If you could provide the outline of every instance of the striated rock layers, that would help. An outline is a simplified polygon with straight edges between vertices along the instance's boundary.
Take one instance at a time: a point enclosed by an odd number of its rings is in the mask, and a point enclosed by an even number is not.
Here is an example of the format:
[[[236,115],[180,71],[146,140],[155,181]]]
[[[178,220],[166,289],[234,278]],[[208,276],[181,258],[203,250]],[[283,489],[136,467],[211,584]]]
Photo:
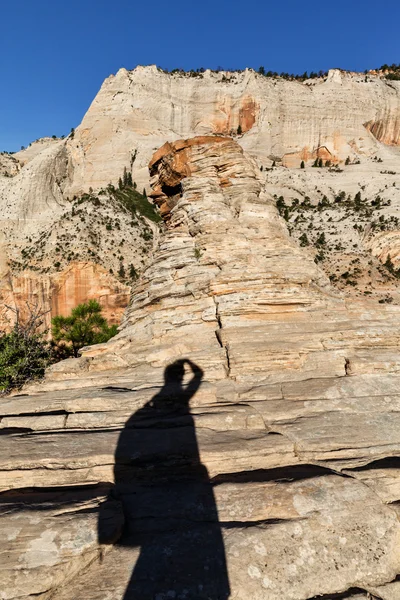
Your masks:
[[[57,315],[69,316],[74,307],[93,298],[98,300],[102,307],[104,317],[112,324],[119,324],[120,320],[129,300],[130,288],[113,277],[100,266],[92,263],[75,262],[68,265],[65,270],[50,275],[39,275],[32,271],[26,271],[15,277],[10,276],[7,271],[3,276],[0,270],[0,322],[6,329],[10,328],[15,318],[15,309],[19,309],[23,318],[29,314],[29,306],[32,310],[37,307],[46,312],[44,316],[44,326],[48,329],[51,325],[51,318]]]
[[[126,168],[141,191],[149,183],[147,165],[153,153],[166,141],[198,135],[236,135],[243,148],[265,166],[275,160],[286,166],[299,167],[301,160],[308,161],[319,157],[334,164],[359,157],[370,167],[371,156],[387,157],[400,140],[400,82],[386,80],[377,75],[351,74],[332,69],[327,77],[299,82],[261,76],[253,71],[187,74],[180,73],[168,74],[151,65],[128,71],[123,69],[105,81],[79,126],[65,140],[46,138],[35,142],[16,155],[0,155],[0,232],[5,235],[6,253],[13,276],[17,274],[14,265],[30,252],[31,244],[41,245],[43,236],[48,236],[54,227],[64,237],[65,215],[71,212],[71,201],[93,188],[95,192],[113,182],[115,186]],[[112,251],[103,256],[101,252],[96,262],[108,270],[117,271]],[[89,259],[98,250],[88,245],[90,239],[84,231],[83,254],[78,254],[79,261]],[[46,259],[52,266],[60,261],[52,250]],[[32,260],[27,268],[38,267]],[[62,246],[66,250],[65,238],[61,238]],[[94,233],[98,233],[99,226],[95,224]],[[56,243],[56,234],[49,240]]]
[[[308,600],[315,597],[394,600],[399,597],[400,550],[399,495],[400,409],[399,306],[347,300],[335,295],[325,274],[290,237],[252,162],[235,142],[227,138],[201,137],[163,145],[150,162],[152,192],[167,225],[152,261],[135,285],[120,333],[107,344],[85,349],[82,358],[54,365],[44,383],[1,402],[0,445],[1,532],[5,532],[0,570],[2,600],[18,598],[108,600],[138,598]],[[187,359],[173,368],[167,368],[178,359]]]
[[[147,164],[153,152],[167,140],[213,133],[228,135],[241,131],[240,144],[263,164],[268,164],[268,159],[279,158],[291,166],[299,166],[301,161],[317,156],[334,161],[345,160],[347,156],[379,154],[380,143],[397,146],[400,142],[400,84],[377,77],[345,73],[332,69],[326,79],[309,80],[303,83],[263,77],[250,70],[239,73],[213,73],[208,71],[195,77],[182,74],[166,74],[153,67],[138,67],[132,71],[122,70],[106,79],[72,139],[67,142],[71,171],[70,193],[78,193],[91,185],[94,189],[115,180],[115,174],[121,172],[124,166],[132,166],[133,177],[142,185],[147,184]]]

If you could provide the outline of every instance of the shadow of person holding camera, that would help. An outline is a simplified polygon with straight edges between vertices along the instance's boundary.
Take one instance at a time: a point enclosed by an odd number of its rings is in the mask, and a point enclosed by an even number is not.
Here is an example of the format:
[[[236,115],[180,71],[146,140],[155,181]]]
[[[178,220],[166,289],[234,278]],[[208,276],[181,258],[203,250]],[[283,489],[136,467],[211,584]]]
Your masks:
[[[200,387],[203,376],[203,370],[189,359],[182,359],[170,364],[165,370],[165,385],[155,397],[130,417],[120,435],[115,455],[115,486],[112,495],[122,503],[125,521],[124,532],[118,544],[141,548],[124,596],[124,600],[195,600],[227,600],[230,592],[223,540],[213,490],[206,467],[201,463],[194,422],[188,403]],[[190,380],[184,385],[185,369],[190,371]]]

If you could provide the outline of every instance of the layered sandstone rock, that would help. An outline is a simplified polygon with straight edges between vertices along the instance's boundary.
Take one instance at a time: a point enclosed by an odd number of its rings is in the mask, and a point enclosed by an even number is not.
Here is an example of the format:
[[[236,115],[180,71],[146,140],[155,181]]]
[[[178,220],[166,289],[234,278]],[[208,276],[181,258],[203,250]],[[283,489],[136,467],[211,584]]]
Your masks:
[[[147,165],[153,153],[167,141],[197,135],[236,135],[241,145],[264,167],[276,162],[291,167],[299,167],[301,160],[308,161],[318,157],[342,164],[348,156],[361,159],[367,171],[378,168],[378,164],[371,165],[371,157],[381,156],[385,162],[399,143],[400,101],[399,82],[386,80],[378,75],[364,75],[331,70],[327,77],[301,82],[262,77],[251,70],[238,73],[208,71],[192,76],[179,73],[167,74],[153,66],[120,71],[105,81],[79,127],[64,140],[45,138],[12,156],[3,153],[0,158],[0,231],[4,234],[6,258],[10,265],[12,276],[18,275],[20,270],[40,266],[33,260],[27,265],[20,263],[21,253],[29,251],[31,241],[41,244],[40,237],[56,229],[61,231],[60,219],[71,210],[72,197],[117,183],[126,168],[141,189],[149,184]],[[118,271],[111,251],[99,255],[98,263],[107,270]],[[46,270],[60,260],[51,250],[38,262],[46,264]],[[80,254],[74,260],[90,260],[90,252],[96,251],[88,243],[87,234],[83,246],[88,256]],[[304,194],[312,196],[315,186],[310,184]],[[100,229],[96,224],[94,233],[99,234]]]
[[[310,256],[314,258],[329,277],[335,288],[348,297],[363,298],[367,296],[383,302],[391,301],[399,304],[399,281],[384,265],[389,254],[396,270],[399,266],[400,194],[400,155],[398,151],[389,152],[386,148],[385,156],[381,163],[375,158],[344,165],[340,169],[326,167],[320,168],[290,169],[280,166],[263,170],[262,175],[270,193],[275,197],[281,213],[287,220],[287,225],[292,235]]]
[[[7,538],[0,576],[6,582],[3,598],[75,598],[123,600],[140,590],[140,598],[228,598],[267,600],[306,600],[321,597],[396,599],[400,569],[398,502],[400,498],[399,369],[400,307],[338,297],[321,268],[289,235],[255,164],[233,140],[204,137],[164,145],[150,163],[153,193],[167,224],[153,259],[136,284],[119,334],[107,344],[86,349],[81,359],[65,361],[52,368],[45,383],[1,402],[0,485]],[[185,380],[194,394],[190,401],[190,412],[174,407],[174,394],[168,386],[168,364],[187,358]],[[107,530],[101,551],[95,540],[95,517]],[[113,484],[117,490],[112,503],[102,501]],[[45,488],[42,495],[31,500],[32,488]],[[101,562],[96,556],[105,550],[109,551]],[[125,534],[112,547],[122,528]],[[77,558],[83,556],[78,574]],[[31,511],[22,510],[31,501]]]
[[[34,217],[42,218],[40,205],[33,209],[36,213],[29,215],[13,242],[13,229],[4,228],[5,233],[0,232],[0,328],[8,328],[14,324],[15,312],[7,307],[26,312],[28,303],[46,313],[45,324],[49,327],[51,318],[58,314],[67,315],[77,304],[96,298],[104,308],[106,316],[114,323],[118,323],[129,298],[130,281],[135,278],[149,259],[158,237],[159,229],[156,221],[159,217],[145,199],[137,194],[142,205],[135,204],[135,189],[128,190],[115,190],[113,195],[105,190],[98,194],[88,194],[65,203],[61,214],[56,213],[44,223],[38,223]]]
[[[326,79],[311,80],[301,83],[263,77],[250,70],[239,73],[214,73],[207,71],[197,77],[164,73],[153,67],[137,67],[133,72],[123,69],[106,80],[72,139],[67,143],[73,167],[70,193],[77,193],[90,185],[95,188],[104,185],[126,166],[131,165],[134,178],[142,185],[147,184],[147,164],[152,154],[164,141],[211,133],[229,135],[241,128],[240,145],[264,164],[268,164],[269,159],[280,158],[289,166],[299,166],[302,159],[306,161],[317,156],[327,159],[344,161],[348,155],[369,155],[379,152],[380,143],[399,145],[400,101],[400,87],[398,82],[389,82],[377,76],[366,76],[332,70]]]

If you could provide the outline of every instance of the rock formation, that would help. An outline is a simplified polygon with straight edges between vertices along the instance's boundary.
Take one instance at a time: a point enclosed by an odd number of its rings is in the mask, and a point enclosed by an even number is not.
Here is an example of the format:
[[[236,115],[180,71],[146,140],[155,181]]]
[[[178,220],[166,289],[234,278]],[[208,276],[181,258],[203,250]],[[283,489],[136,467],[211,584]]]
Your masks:
[[[44,383],[1,402],[0,447],[1,530],[6,533],[1,570],[3,600],[18,598],[107,600],[127,599],[139,585],[142,598],[228,598],[264,600],[309,600],[316,597],[393,600],[398,598],[400,565],[398,504],[400,499],[398,410],[400,306],[338,295],[307,249],[302,249],[290,235],[256,163],[230,138],[205,136],[165,144],[150,161],[152,195],[167,223],[153,258],[134,286],[119,335],[106,344],[87,348],[80,359],[70,359],[52,367]],[[175,406],[166,368],[184,358],[191,412]],[[106,500],[114,484],[117,491]]]
[[[13,241],[14,231],[21,218],[6,220],[0,248],[0,328],[10,328],[16,315],[6,307],[18,307],[22,312],[27,309],[26,302],[39,306],[41,310],[47,311],[46,326],[50,325],[51,317],[59,314],[66,315],[78,304],[93,298],[99,300],[105,310],[105,316],[117,324],[129,299],[129,283],[136,277],[148,260],[159,233],[157,222],[160,218],[146,200],[132,188],[100,191],[96,194],[92,193],[62,203],[63,212],[57,212],[44,223],[38,225],[36,218],[41,218],[42,204],[38,205],[24,222]]]
[[[72,262],[63,271],[50,274],[39,275],[32,271],[26,271],[17,276],[11,277],[7,272],[0,280],[0,321],[8,330],[14,321],[15,317],[15,309],[19,309],[23,318],[29,314],[28,309],[38,307],[47,313],[44,317],[44,325],[47,330],[51,324],[51,318],[57,315],[69,316],[73,308],[89,299],[97,299],[103,308],[102,313],[109,323],[118,325],[129,300],[130,287],[119,281],[98,265],[92,263],[78,262]]]
[[[385,170],[396,154],[400,139],[400,82],[386,80],[382,74],[357,74],[331,70],[326,77],[299,82],[261,76],[252,71],[186,74],[180,73],[168,74],[152,66],[129,71],[122,69],[105,81],[80,125],[64,140],[45,138],[32,143],[29,147],[13,155],[0,154],[0,230],[5,236],[5,251],[11,278],[19,277],[20,271],[38,268],[46,273],[58,262],[62,271],[72,262],[92,260],[115,275],[119,268],[117,254],[108,248],[98,253],[91,243],[87,231],[80,230],[81,238],[74,251],[78,255],[62,260],[55,253],[58,241],[53,232],[62,236],[71,233],[63,216],[71,212],[71,202],[93,189],[96,194],[111,183],[116,185],[124,170],[128,170],[140,190],[149,185],[147,165],[153,153],[168,140],[172,141],[197,135],[234,135],[245,150],[263,167],[269,167],[274,161],[279,165],[298,168],[302,159],[308,164],[317,157],[342,165],[347,158],[361,158],[364,169],[380,174],[382,166],[372,161],[376,156],[383,161]],[[142,269],[145,252],[131,231],[122,236],[131,255],[124,269],[133,264],[137,273]],[[305,195],[317,201],[317,193],[311,179],[303,186]],[[111,242],[112,235],[104,234],[98,223],[93,226],[94,233]],[[48,238],[49,242],[41,255],[32,261],[31,249],[37,251]],[[340,192],[340,178],[330,185],[332,195]],[[343,273],[348,271],[347,258],[339,258]],[[393,294],[384,288],[383,294]],[[41,284],[38,276],[38,295]]]
[[[12,177],[18,173],[20,165],[17,159],[12,155],[4,152],[0,152],[0,176],[7,177]]]
[[[347,156],[370,155],[379,152],[380,142],[392,145],[400,144],[400,83],[370,75],[345,73],[338,70],[331,70],[326,78],[309,80],[301,83],[263,77],[250,70],[238,73],[208,71],[195,77],[182,74],[166,74],[153,67],[138,67],[132,71],[122,70],[106,79],[73,138],[67,142],[72,174],[69,190],[72,194],[107,185],[124,166],[131,165],[134,179],[142,186],[148,182],[147,165],[153,152],[166,141],[195,135],[216,134],[231,135],[241,128],[240,145],[265,165],[273,157],[281,159],[290,166],[299,166],[302,159],[306,161],[317,156],[327,159],[344,161]]]

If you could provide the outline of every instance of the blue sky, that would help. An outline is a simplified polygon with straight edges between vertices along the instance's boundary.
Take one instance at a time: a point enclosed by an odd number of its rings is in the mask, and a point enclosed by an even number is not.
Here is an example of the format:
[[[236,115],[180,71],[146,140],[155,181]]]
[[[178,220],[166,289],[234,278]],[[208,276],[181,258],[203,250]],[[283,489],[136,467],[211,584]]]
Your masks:
[[[205,0],[198,3],[179,0],[63,0],[21,0],[2,3],[0,18],[0,150],[16,150],[41,136],[68,134],[71,128],[78,125],[105,77],[123,67],[130,69],[139,64],[157,64],[168,69],[208,67],[240,68],[264,66],[271,70],[299,73],[335,67],[360,71],[387,63],[400,63],[400,2],[396,0],[336,0],[332,2],[269,1]]]

